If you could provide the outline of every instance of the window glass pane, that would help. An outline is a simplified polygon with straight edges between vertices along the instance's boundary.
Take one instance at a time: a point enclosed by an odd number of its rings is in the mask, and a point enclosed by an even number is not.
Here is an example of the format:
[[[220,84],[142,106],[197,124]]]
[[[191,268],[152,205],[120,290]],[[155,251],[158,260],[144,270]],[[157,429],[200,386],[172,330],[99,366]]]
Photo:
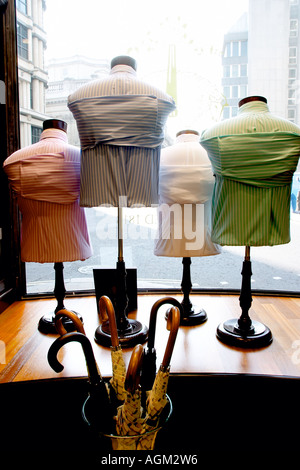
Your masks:
[[[296,37],[298,34],[298,20],[296,19],[294,19],[290,21],[290,36],[292,37]]]
[[[295,110],[293,109],[289,109],[288,112],[288,119],[292,120],[293,122],[295,118]]]
[[[139,0],[113,0],[109,2],[86,0],[83,8],[74,8],[73,0],[38,0],[28,3],[24,0],[17,1],[19,72],[20,87],[21,143],[23,147],[38,139],[38,132],[46,116],[65,120],[68,124],[68,142],[80,147],[76,124],[67,106],[67,96],[85,83],[106,76],[109,72],[111,59],[118,55],[130,55],[136,59],[138,77],[172,94],[177,104],[177,110],[167,121],[163,146],[174,144],[177,130],[190,128],[201,132],[222,119],[227,119],[238,114],[238,99],[259,92],[267,97],[274,112],[298,123],[297,67],[295,62],[298,43],[298,20],[290,17],[290,2],[285,2],[285,16],[276,11],[277,2],[238,0],[206,2],[200,16],[194,13],[199,10],[199,0],[189,1],[189,8],[184,9],[178,0],[152,1],[146,13]],[[154,256],[154,241],[157,231],[157,208],[142,208],[124,210],[124,259],[128,268],[137,267],[139,288],[180,288],[182,276],[182,260],[178,258]],[[291,208],[291,242],[282,246],[252,248],[252,288],[291,291],[299,289],[300,203],[299,171],[293,181]],[[85,210],[94,253],[87,261],[64,262],[64,276],[67,291],[94,289],[93,268],[115,268],[118,251],[116,208],[93,207]],[[219,256],[192,258],[191,275],[194,288],[219,289],[240,289],[241,269],[245,248],[224,246]],[[52,264],[26,263],[27,293],[52,292],[54,285],[54,270]],[[298,2],[293,1],[293,9],[300,14]],[[295,93],[287,92],[292,85]]]
[[[230,66],[224,66],[224,77],[228,78],[229,76],[230,78]]]
[[[248,45],[247,41],[241,41],[241,56],[245,57],[246,55],[247,57],[247,47]]]
[[[247,85],[241,85],[240,88],[240,97],[241,99],[246,97],[248,93],[247,92]]]
[[[34,126],[31,126],[31,140],[32,144],[33,144],[39,141],[40,136],[42,132],[42,128]]]
[[[28,29],[23,24],[19,23],[17,23],[17,37],[18,53],[19,57],[26,59],[28,59]]]
[[[234,56],[238,56],[239,54],[239,42],[236,41],[232,43],[232,55]]]
[[[240,76],[242,77],[246,77],[247,75],[247,64],[241,64],[240,69]]]
[[[230,57],[231,55],[231,42],[229,42],[225,45],[225,49],[224,49],[225,51],[224,56],[226,57]]]
[[[230,98],[230,87],[228,86],[226,87],[224,87],[223,90],[224,95],[226,98]]]
[[[295,96],[296,90],[294,89],[289,89],[288,92],[288,98],[295,98]]]
[[[238,91],[239,87],[236,85],[234,86],[232,86],[232,96],[233,98],[237,98],[239,95],[238,96]]]
[[[16,6],[19,11],[25,14],[27,14],[27,0],[17,0],[16,2]]]
[[[227,105],[225,108],[224,106],[223,113],[223,119],[226,119],[230,117],[230,109]]]
[[[237,77],[239,76],[239,65],[235,64],[234,65],[233,63],[232,68],[231,76],[236,78]]]

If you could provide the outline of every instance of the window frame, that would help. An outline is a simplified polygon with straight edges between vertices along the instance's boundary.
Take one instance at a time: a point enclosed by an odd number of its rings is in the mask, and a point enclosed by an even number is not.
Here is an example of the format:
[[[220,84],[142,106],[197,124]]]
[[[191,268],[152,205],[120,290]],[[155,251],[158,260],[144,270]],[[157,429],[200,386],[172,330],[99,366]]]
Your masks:
[[[211,289],[213,288],[207,289],[200,288],[198,289],[192,289],[196,292],[215,292],[223,295],[227,293],[228,292],[229,293],[240,292],[236,289],[229,289],[225,290],[220,288]],[[270,295],[284,295],[285,293],[286,292],[279,291],[273,292],[275,291],[271,291]],[[162,292],[166,293],[170,291],[171,292],[175,291],[178,292],[178,289],[170,290],[172,289],[160,289],[159,292],[162,293]],[[73,293],[67,293],[67,295],[81,295],[85,293],[81,291],[77,291]],[[265,290],[263,290],[262,292],[261,290],[261,295],[268,295],[269,291]],[[146,293],[154,291],[157,291],[157,289],[146,289]],[[38,297],[43,297],[47,296],[47,294],[40,294]],[[255,289],[255,294],[258,295],[260,294],[260,291],[256,290]],[[290,292],[287,292],[286,295],[289,296],[294,295]],[[24,281],[24,273],[21,281]],[[246,66],[247,68],[247,64],[240,64]],[[26,295],[26,297],[30,297],[30,295]],[[238,76],[241,76],[239,72]],[[92,291],[88,291],[89,294]],[[139,293],[143,293],[140,290]],[[52,294],[48,294],[50,296],[52,296]],[[28,38],[28,33],[27,35],[27,40]],[[231,78],[232,74],[230,74]],[[297,295],[300,296],[300,294]]]

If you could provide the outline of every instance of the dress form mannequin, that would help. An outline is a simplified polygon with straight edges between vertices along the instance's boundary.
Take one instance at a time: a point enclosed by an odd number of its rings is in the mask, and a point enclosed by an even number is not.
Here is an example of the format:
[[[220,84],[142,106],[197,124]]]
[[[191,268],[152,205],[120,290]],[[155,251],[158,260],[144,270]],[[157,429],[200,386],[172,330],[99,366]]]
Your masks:
[[[160,189],[159,224],[158,236],[155,245],[154,254],[159,256],[182,257],[183,271],[181,287],[184,295],[182,303],[183,313],[181,320],[182,325],[202,324],[207,318],[206,312],[202,308],[192,305],[189,296],[192,286],[190,273],[191,257],[198,257],[215,255],[220,252],[219,247],[210,241],[211,199],[214,183],[214,178],[209,159],[206,152],[199,142],[199,134],[196,130],[180,130],[176,135],[176,143],[162,150],[160,172]]]
[[[6,159],[3,165],[13,191],[17,196],[17,202],[22,214],[21,239],[21,260],[25,262],[54,263],[55,275],[55,286],[54,291],[57,302],[57,306],[54,312],[41,318],[38,329],[44,333],[51,333],[56,332],[55,321],[55,314],[60,310],[65,308],[63,302],[65,294],[65,289],[63,277],[63,262],[88,259],[92,253],[84,210],[79,205],[80,157],[80,149],[68,144],[67,133],[67,124],[63,121],[55,119],[48,119],[43,124],[43,131],[38,142],[19,150]],[[62,321],[66,329],[73,329],[73,322],[66,318]]]
[[[217,335],[223,342],[240,347],[264,347],[272,341],[272,335],[268,327],[258,322],[251,321],[248,314],[251,304],[251,275],[250,246],[271,246],[290,242],[289,226],[291,178],[297,166],[300,152],[300,128],[292,122],[272,114],[269,110],[266,97],[260,96],[250,96],[240,100],[237,116],[223,121],[202,133],[201,142],[206,149],[211,160],[216,179],[214,190],[212,215],[213,219],[212,239],[222,245],[245,246],[245,256],[243,265],[240,301],[242,315],[238,321],[233,319],[218,326]]]
[[[158,202],[158,177],[161,146],[164,139],[164,129],[168,116],[175,108],[174,100],[163,91],[152,85],[139,79],[136,72],[137,66],[134,58],[127,56],[119,56],[112,59],[110,74],[105,78],[96,80],[81,87],[68,97],[68,106],[76,121],[80,139],[82,153],[81,172],[80,205],[84,207],[96,207],[105,203],[118,208],[120,204],[120,197],[126,197],[126,207],[141,205],[148,207]]]
[[[57,301],[57,305],[54,311],[54,315],[52,314],[41,317],[40,321],[38,326],[40,331],[46,333],[51,333],[56,332],[55,319],[55,315],[61,310],[65,309],[64,301],[66,290],[64,282],[63,269],[64,269],[63,262],[55,262],[54,265],[55,275],[55,279],[54,294]],[[43,122],[43,130],[50,129],[59,129],[67,133],[67,123],[61,120],[54,119],[50,119]],[[62,320],[63,325],[67,331],[72,331],[74,328],[74,324],[69,318],[65,317]],[[78,313],[73,311],[80,319],[82,321],[83,321],[82,317]]]
[[[118,56],[112,59],[111,62],[111,68],[115,67],[117,65],[121,65],[119,64],[126,65],[127,65],[131,67],[136,71],[137,69],[137,64],[135,59],[129,56],[124,56]]]
[[[191,301],[189,295],[192,289],[191,272],[190,265],[191,267],[191,257],[186,256],[182,258],[182,263],[183,267],[181,287],[183,294],[183,299],[181,303],[183,308],[183,317],[181,320],[181,324],[185,325],[200,324],[204,323],[207,319],[207,315],[205,310],[201,308],[194,306]],[[185,134],[193,134],[199,136],[199,134],[197,131],[189,130],[185,130],[177,132],[176,137]]]
[[[242,344],[255,346],[255,344],[264,346],[268,344],[272,341],[272,334],[268,327],[256,321],[255,322],[250,319],[249,312],[252,303],[251,284],[251,280],[252,272],[250,254],[250,246],[245,246],[245,252],[244,261],[243,261],[241,290],[239,299],[242,312],[238,321],[234,320],[230,320],[220,324],[217,329],[217,336],[223,341],[238,345]],[[245,104],[254,101],[259,101],[267,103],[267,98],[260,96],[251,96],[240,100],[238,104],[239,108]]]
[[[252,101],[261,101],[267,104],[267,99],[265,97],[261,96],[248,96],[250,97],[246,97],[240,100],[238,104],[239,108],[245,104]]]
[[[86,207],[96,207],[103,204],[118,207],[118,258],[116,267],[117,277],[115,311],[120,343],[128,347],[146,341],[148,329],[139,322],[127,318],[125,312],[128,304],[126,280],[126,270],[123,255],[123,232],[122,207],[141,205],[148,207],[158,202],[158,176],[161,145],[164,138],[164,127],[167,117],[175,108],[174,100],[159,89],[139,80],[136,75],[136,61],[128,56],[118,56],[111,60],[111,71],[107,78],[95,81],[80,88],[68,98],[68,105],[76,120],[81,144],[82,156],[80,205]],[[96,329],[95,338],[99,344],[110,345],[109,323],[105,322]]]
[[[67,130],[67,124],[65,121],[57,119],[48,119],[43,122],[43,130],[50,129],[59,129],[65,132],[66,134]]]

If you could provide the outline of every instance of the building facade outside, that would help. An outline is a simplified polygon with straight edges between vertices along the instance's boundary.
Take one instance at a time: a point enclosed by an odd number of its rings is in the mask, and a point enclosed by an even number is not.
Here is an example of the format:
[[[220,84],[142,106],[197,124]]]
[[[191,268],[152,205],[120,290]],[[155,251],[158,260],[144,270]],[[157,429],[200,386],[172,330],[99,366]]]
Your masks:
[[[222,60],[223,71],[222,84],[224,100],[223,101],[223,119],[234,117],[237,113],[238,107],[238,102],[241,97],[247,96],[248,92],[248,14],[245,12],[235,25],[234,24],[224,37],[223,53]]]
[[[16,0],[17,16],[17,36],[18,58],[19,90],[20,118],[20,132],[21,148],[32,144],[38,141],[43,127],[43,121],[52,117],[66,121],[68,125],[68,141],[74,145],[80,145],[76,124],[67,106],[67,98],[69,94],[84,84],[94,79],[100,78],[109,72],[109,63],[105,60],[96,60],[81,56],[76,56],[63,59],[52,59],[46,64],[44,52],[47,46],[47,32],[43,29],[44,19],[44,12],[46,8],[46,0]]]
[[[272,8],[270,8],[270,2],[258,0],[249,0],[249,25],[248,48],[248,91],[249,95],[261,95],[266,97],[271,111],[276,114],[284,118],[288,118],[288,68],[290,16],[290,0],[272,0]]]
[[[51,59],[47,65],[49,83],[46,91],[45,102],[45,108],[48,115],[54,118],[64,120],[68,125],[68,140],[70,144],[80,146],[80,142],[76,124],[72,114],[69,110],[67,104],[67,99],[69,95],[75,91],[81,86],[93,80],[102,78],[108,74],[111,66],[107,60],[95,59],[88,58],[83,56],[76,55],[68,58]]]
[[[222,58],[223,72],[222,83],[224,99],[223,104],[223,119],[235,116],[237,112],[239,100],[249,95],[261,95],[266,97],[271,110],[275,113],[296,123],[300,122],[299,106],[300,102],[299,58],[299,19],[300,15],[299,0],[273,0],[271,9],[270,2],[265,0],[249,0],[249,11],[243,15],[232,27],[224,37],[224,42]]]
[[[290,0],[289,32],[289,46],[288,65],[288,112],[287,117],[294,122],[300,123],[300,91],[299,60],[299,25],[300,15],[299,0]]]
[[[239,99],[251,94],[258,94],[266,96],[272,111],[297,123],[300,119],[300,106],[299,51],[299,19],[300,15],[299,0],[273,0],[271,9],[267,0],[249,0],[249,8],[225,35],[222,58],[223,74],[222,80],[223,102],[223,119],[236,116]],[[75,56],[65,59],[52,59],[47,66],[44,62],[44,52],[48,38],[43,27],[43,17],[46,6],[46,0],[16,0],[19,84],[21,147],[37,142],[41,133],[43,120],[53,116],[67,121],[69,125],[69,138],[75,145],[79,145],[77,130],[66,105],[67,96],[84,83],[108,73],[110,65],[104,60],[96,60],[80,56]],[[274,24],[279,22],[279,27],[274,28]]]
[[[44,51],[46,47],[46,33],[43,28],[43,17],[46,6],[45,0],[16,0],[17,16],[17,36],[18,58],[19,90],[20,118],[20,133],[21,147],[27,146],[38,141],[42,129],[43,121],[48,118],[45,112],[45,91],[47,87],[48,77],[44,62]]]

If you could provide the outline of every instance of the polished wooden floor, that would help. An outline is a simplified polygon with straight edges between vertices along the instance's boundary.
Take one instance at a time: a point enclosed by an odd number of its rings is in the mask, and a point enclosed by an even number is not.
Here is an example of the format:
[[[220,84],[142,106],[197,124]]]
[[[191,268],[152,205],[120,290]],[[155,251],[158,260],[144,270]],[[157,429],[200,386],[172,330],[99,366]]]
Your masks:
[[[300,298],[295,298],[260,296],[253,296],[253,302],[249,313],[252,319],[262,322],[272,330],[273,340],[269,346],[255,350],[231,347],[220,342],[216,336],[216,327],[223,321],[241,316],[238,295],[217,295],[191,295],[193,304],[205,309],[208,319],[203,325],[188,327],[180,327],[171,362],[171,374],[201,374],[214,373],[237,374],[254,374],[278,376],[300,377]],[[0,383],[64,377],[82,377],[87,375],[86,365],[80,343],[69,343],[60,350],[59,358],[65,369],[59,375],[51,369],[47,360],[47,352],[56,336],[40,333],[37,328],[39,319],[53,310],[56,305],[55,299],[42,299],[18,301],[12,304],[0,316]],[[65,299],[65,307],[82,314],[86,333],[91,341],[100,371],[104,378],[112,374],[110,349],[99,345],[94,340],[94,333],[99,323],[97,312],[96,300],[94,296],[72,297]],[[158,364],[162,359],[168,336],[164,314],[167,306],[162,306],[158,312],[155,343]],[[164,295],[139,295],[137,312],[129,314],[129,318],[136,318],[144,324],[148,326],[150,310],[154,302]],[[124,349],[125,358],[128,362],[132,349]],[[174,296],[181,302],[182,295]]]

